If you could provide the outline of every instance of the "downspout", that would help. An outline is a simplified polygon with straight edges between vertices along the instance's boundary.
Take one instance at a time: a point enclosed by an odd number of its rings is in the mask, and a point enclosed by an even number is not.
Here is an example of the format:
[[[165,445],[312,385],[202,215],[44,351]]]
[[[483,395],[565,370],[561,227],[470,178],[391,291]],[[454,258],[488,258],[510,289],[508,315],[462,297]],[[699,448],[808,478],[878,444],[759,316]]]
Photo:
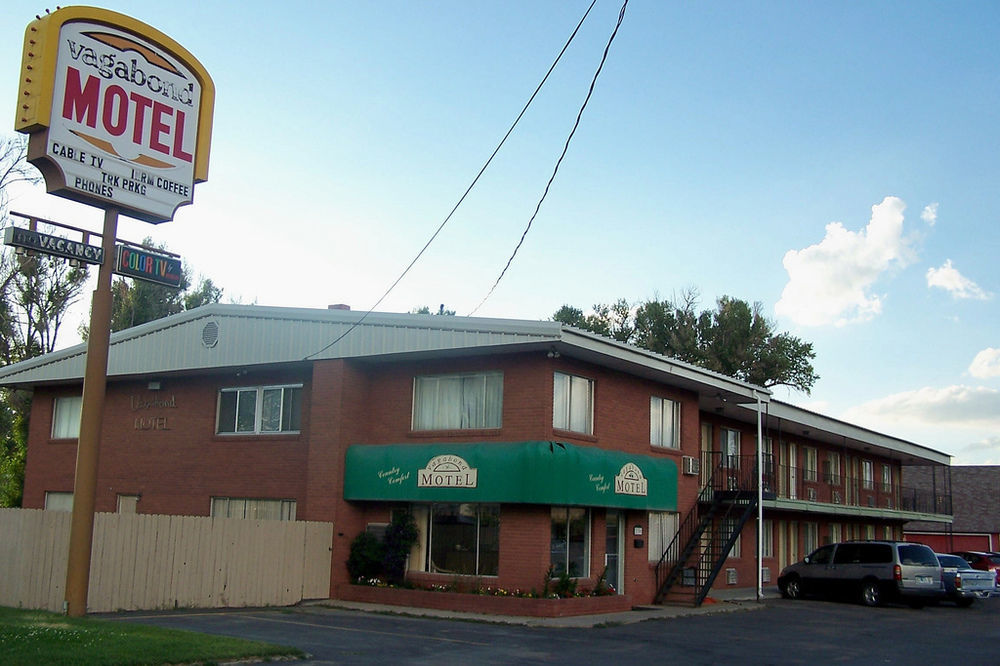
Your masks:
[[[763,466],[762,449],[763,439],[762,416],[762,405],[760,396],[755,389],[753,393],[757,404],[757,445],[756,449],[757,465],[757,549],[756,557],[757,581],[756,597],[759,602],[763,597],[762,552],[763,541],[762,537],[763,517]]]

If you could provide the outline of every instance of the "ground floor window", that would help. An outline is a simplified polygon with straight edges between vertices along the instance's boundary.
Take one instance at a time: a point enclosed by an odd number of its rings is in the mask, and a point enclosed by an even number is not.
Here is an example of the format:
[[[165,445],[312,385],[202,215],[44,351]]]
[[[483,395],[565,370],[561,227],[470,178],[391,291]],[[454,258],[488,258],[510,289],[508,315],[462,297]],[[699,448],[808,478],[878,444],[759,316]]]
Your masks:
[[[649,512],[648,521],[648,536],[649,550],[648,557],[650,562],[659,562],[677,534],[679,513],[670,512]],[[679,553],[673,552],[674,557]]]
[[[72,511],[73,507],[73,492],[46,491],[44,509],[54,511]]]
[[[552,507],[551,512],[551,563],[554,574],[558,576],[564,573],[574,577],[589,577],[589,567],[590,517],[588,509],[576,507]]]
[[[819,545],[818,538],[818,524],[814,522],[804,522],[802,525],[803,551],[809,553],[816,549]]]
[[[211,501],[211,517],[236,518],[266,520],[295,520],[296,506],[296,500],[255,499],[251,498],[213,497]]]
[[[773,550],[774,536],[773,521],[769,519],[763,519],[761,525],[761,556],[764,558],[769,558],[773,557]]]
[[[498,576],[500,525],[500,509],[499,504],[442,503],[431,505],[427,523],[427,543],[428,555],[426,566],[427,572],[463,575]]]

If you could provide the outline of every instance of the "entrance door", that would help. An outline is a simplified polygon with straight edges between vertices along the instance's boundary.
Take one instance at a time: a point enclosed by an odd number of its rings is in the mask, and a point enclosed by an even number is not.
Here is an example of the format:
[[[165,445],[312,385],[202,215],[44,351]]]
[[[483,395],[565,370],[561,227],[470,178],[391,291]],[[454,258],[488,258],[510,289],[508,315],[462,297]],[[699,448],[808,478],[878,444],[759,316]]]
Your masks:
[[[788,474],[788,499],[797,499],[798,481],[797,455],[795,443],[788,443],[786,446],[786,459]]]
[[[606,538],[605,561],[606,570],[605,579],[614,589],[617,594],[623,594],[622,548],[624,541],[623,531],[624,523],[621,513],[617,510],[608,509],[606,517]]]

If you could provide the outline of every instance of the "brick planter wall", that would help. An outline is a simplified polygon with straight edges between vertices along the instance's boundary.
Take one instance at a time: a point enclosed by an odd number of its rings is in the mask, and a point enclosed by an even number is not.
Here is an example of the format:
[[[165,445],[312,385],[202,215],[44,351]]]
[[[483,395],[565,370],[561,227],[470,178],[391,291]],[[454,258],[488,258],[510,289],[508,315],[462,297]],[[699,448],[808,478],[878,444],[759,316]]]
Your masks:
[[[562,617],[631,611],[632,601],[628,595],[618,595],[598,597],[577,597],[561,599],[546,599],[490,596],[471,593],[439,592],[423,590],[372,587],[361,585],[343,584],[338,586],[336,598],[350,601],[497,615],[540,617]]]

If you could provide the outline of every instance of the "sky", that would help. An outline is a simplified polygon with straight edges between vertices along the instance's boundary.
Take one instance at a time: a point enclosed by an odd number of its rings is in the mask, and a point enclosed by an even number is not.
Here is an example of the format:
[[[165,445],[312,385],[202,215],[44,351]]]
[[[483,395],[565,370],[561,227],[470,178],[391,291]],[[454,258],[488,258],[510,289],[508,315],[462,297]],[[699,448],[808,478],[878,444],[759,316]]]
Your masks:
[[[993,2],[678,2],[631,0],[560,169],[519,250],[496,290],[485,300],[533,215],[585,98],[621,9],[622,1],[598,0],[564,56],[482,178],[420,259],[376,309],[390,313],[443,305],[461,315],[543,320],[565,303],[589,311],[594,304],[667,298],[695,288],[703,310],[724,294],[760,304],[778,328],[813,344],[818,380],[809,395],[776,387],[775,398],[945,452],[958,464],[1000,464],[1000,75],[1000,4]],[[215,80],[216,96],[209,176],[171,222],[155,225],[122,217],[118,237],[137,242],[148,236],[181,255],[193,276],[209,277],[224,290],[223,301],[320,309],[341,302],[363,312],[373,307],[443,222],[513,122],[589,6],[590,0],[533,1],[215,2],[176,0],[169,3],[111,1],[98,3],[156,27],[192,52]],[[9,0],[1,27],[0,132],[12,134],[24,28],[45,5]],[[103,211],[48,195],[42,186],[12,190],[9,208],[99,232]],[[72,330],[63,330],[60,347],[79,342]],[[82,320],[89,306],[89,291],[74,310]]]

